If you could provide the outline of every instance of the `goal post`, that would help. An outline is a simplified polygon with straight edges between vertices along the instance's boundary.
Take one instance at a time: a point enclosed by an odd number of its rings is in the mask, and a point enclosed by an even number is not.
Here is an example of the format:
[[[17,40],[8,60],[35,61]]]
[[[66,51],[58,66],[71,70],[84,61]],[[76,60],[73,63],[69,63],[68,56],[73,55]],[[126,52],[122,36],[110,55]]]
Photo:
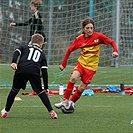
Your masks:
[[[65,72],[60,72],[58,66],[62,61],[65,53],[67,49],[78,34],[81,28],[81,22],[85,17],[89,16],[94,19],[96,27],[95,31],[101,32],[108,36],[117,42],[119,50],[119,56],[117,59],[113,59],[111,55],[112,53],[112,46],[106,46],[101,44],[101,49],[99,67],[98,71],[94,79],[90,85],[98,85],[98,86],[111,84],[114,85],[119,85],[120,81],[124,81],[127,86],[132,84],[131,78],[133,61],[133,4],[132,0],[69,0],[45,0],[39,10],[43,17],[44,26],[44,30],[46,37],[47,42],[43,49],[46,55],[48,61],[49,67],[49,84],[60,84],[60,82],[67,84],[74,66],[77,61],[79,54],[79,50],[73,52],[68,60],[68,64],[67,68]],[[0,70],[0,85],[4,86],[6,82],[6,85],[12,82],[8,82],[8,77],[12,76],[12,69],[7,70],[10,72],[4,74],[2,71],[6,72],[3,66],[5,64],[10,67],[11,58],[14,50],[22,44],[26,44],[29,40],[29,35],[30,25],[26,26],[17,26],[11,27],[9,26],[10,22],[23,22],[27,20],[31,17],[33,12],[30,9],[30,1],[24,0],[1,0],[0,7],[0,65],[2,66]],[[126,73],[122,71],[128,71]],[[79,81],[76,83],[79,84]]]

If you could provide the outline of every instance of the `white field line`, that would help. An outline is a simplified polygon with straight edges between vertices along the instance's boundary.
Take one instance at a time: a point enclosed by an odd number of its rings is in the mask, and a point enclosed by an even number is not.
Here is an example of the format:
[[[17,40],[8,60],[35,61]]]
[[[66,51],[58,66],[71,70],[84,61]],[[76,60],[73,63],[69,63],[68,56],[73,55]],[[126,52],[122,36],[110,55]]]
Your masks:
[[[33,106],[35,105],[31,106],[26,105],[28,106],[15,106],[14,104],[13,108],[22,108],[20,107],[25,108],[42,108],[46,107],[42,105],[43,106]]]
[[[114,94],[118,94],[116,93],[109,95],[111,93],[102,93],[105,94],[109,94],[106,96],[95,96],[95,93],[94,96],[97,97],[119,97],[117,98],[122,97],[124,97],[120,95],[120,96]]]
[[[105,105],[81,105],[84,106],[85,106],[97,108],[111,108],[113,106]],[[44,106],[13,106],[13,108],[44,108]],[[80,107],[81,107],[82,106],[80,106]]]

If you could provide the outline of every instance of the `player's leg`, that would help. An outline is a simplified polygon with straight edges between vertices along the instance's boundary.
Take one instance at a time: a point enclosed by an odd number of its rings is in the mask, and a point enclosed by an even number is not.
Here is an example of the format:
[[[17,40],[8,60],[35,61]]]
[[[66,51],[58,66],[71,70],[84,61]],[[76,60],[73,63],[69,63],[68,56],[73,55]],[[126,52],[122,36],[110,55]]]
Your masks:
[[[41,33],[38,33],[41,34],[44,37],[44,43],[46,43],[46,36],[45,35],[44,32],[43,32],[44,30],[43,29]],[[43,28],[44,29],[44,28]]]
[[[71,94],[72,94],[72,93],[74,86],[74,85],[79,77],[80,77],[80,73],[77,71],[73,71],[73,72],[68,83],[64,96],[64,99],[69,99]]]
[[[57,119],[58,117],[56,113],[53,109],[51,105],[50,101],[47,95],[42,88],[41,84],[41,80],[40,77],[38,77],[35,75],[30,76],[29,74],[29,80],[33,89],[37,94],[41,100],[42,102],[45,106],[50,114],[51,118],[53,119]]]
[[[78,88],[79,89],[76,89],[75,93],[73,95],[70,100],[74,102],[75,103],[81,96],[83,92],[87,86],[89,84],[83,84],[85,83],[81,82]]]
[[[7,117],[10,110],[14,102],[14,100],[20,89],[21,88],[23,88],[21,87],[27,83],[24,81],[26,79],[21,76],[23,75],[14,75],[13,83],[12,88],[8,95],[5,108],[1,111],[2,117],[5,118]]]
[[[62,101],[59,103],[55,103],[54,106],[59,109],[60,108],[61,108],[63,102],[64,102],[69,99],[72,93],[74,86],[74,85],[79,77],[80,77],[80,75],[79,71],[75,70],[74,70],[71,76],[69,81],[65,92],[63,101]]]
[[[91,70],[89,70],[85,68],[83,68],[83,73],[81,77],[81,82],[79,87],[73,95],[71,99],[72,102],[73,100],[74,104],[81,96],[83,92],[86,88],[88,84],[90,84],[91,81],[96,72]]]
[[[43,89],[39,94],[38,92],[38,95],[40,98],[42,102],[45,106],[49,112],[52,119],[57,119],[58,117],[56,113],[53,109],[51,105],[50,101],[47,95],[44,91]]]
[[[6,118],[7,117],[12,105],[14,102],[15,96],[17,95],[19,90],[18,90],[14,88],[12,88],[7,98],[6,104],[5,108],[1,111],[2,117],[2,118]]]

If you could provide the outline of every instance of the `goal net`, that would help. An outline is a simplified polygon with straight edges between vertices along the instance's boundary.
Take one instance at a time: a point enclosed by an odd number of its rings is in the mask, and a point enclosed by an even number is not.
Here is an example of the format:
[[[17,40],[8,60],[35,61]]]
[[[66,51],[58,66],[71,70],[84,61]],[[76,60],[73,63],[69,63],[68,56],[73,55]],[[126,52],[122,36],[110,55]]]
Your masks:
[[[101,45],[100,61],[98,71],[92,82],[90,86],[115,85],[119,85],[119,83],[124,81],[129,87],[132,83],[132,75],[133,55],[133,17],[133,2],[130,0],[67,0],[44,0],[40,10],[44,20],[45,33],[47,41],[43,49],[46,54],[47,59],[49,66],[49,84],[51,85],[63,83],[63,84],[67,84],[72,71],[75,64],[79,55],[79,50],[73,52],[70,57],[68,61],[68,66],[66,70],[62,72],[59,70],[58,66],[61,62],[67,49],[78,34],[81,28],[81,22],[85,17],[90,16],[94,20],[96,27],[95,31],[101,32],[108,36],[116,41],[119,49],[119,56],[117,59],[113,59],[111,55],[112,53],[112,47],[110,46]],[[30,26],[17,26],[11,27],[9,26],[10,22],[24,22],[28,20],[31,16],[33,12],[30,9],[30,1],[24,0],[1,0],[0,7],[0,65],[0,86],[10,86],[12,82],[13,70],[11,70],[10,65],[11,60],[14,50],[22,44],[26,44],[29,40],[29,36]],[[79,81],[76,83],[79,84]]]

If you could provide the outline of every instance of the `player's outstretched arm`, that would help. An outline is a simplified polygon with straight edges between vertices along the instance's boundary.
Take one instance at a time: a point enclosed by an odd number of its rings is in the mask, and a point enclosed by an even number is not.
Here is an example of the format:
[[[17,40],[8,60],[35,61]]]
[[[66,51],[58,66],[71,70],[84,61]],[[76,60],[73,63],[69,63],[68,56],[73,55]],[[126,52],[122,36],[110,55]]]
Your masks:
[[[63,71],[64,69],[65,68],[61,65],[63,64],[59,65],[60,70]]]
[[[48,73],[46,68],[42,68],[41,70],[42,72],[42,76],[44,85],[44,89],[47,90],[48,88]]]
[[[11,67],[13,70],[17,70],[17,64],[15,63],[11,63]]]
[[[49,89],[44,89],[44,91],[48,96],[49,93]]]
[[[17,24],[12,22],[11,21],[10,26],[15,26]]]
[[[114,58],[118,57],[118,53],[117,52],[113,52],[112,55],[113,59]]]

